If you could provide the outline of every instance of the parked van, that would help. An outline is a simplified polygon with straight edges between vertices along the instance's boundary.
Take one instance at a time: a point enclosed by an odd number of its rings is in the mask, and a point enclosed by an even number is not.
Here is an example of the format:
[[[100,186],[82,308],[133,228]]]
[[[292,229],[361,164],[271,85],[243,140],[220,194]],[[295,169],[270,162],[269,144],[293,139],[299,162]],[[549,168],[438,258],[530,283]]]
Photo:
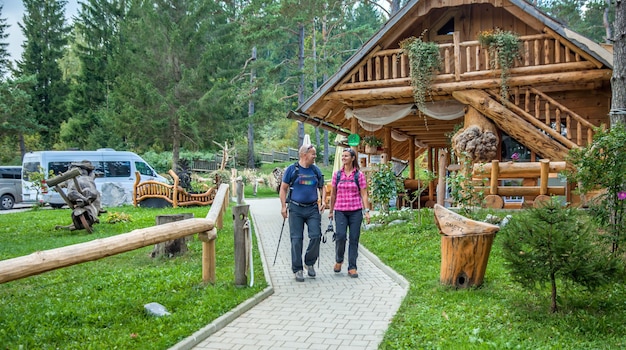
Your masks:
[[[102,205],[107,206],[112,202],[102,190],[105,184],[111,184],[123,189],[123,204],[132,204],[132,194],[136,171],[141,174],[141,181],[154,180],[167,183],[167,179],[161,176],[144,160],[135,153],[106,148],[93,151],[47,151],[29,152],[23,157],[22,190],[22,198],[24,202],[33,202],[40,199],[54,207],[61,207],[66,204],[61,196],[52,188],[37,196],[37,192],[29,178],[30,173],[39,171],[44,172],[46,179],[51,170],[56,175],[66,172],[72,162],[90,161],[95,167],[96,178],[95,183],[102,196]]]
[[[22,201],[22,183],[21,179],[22,175],[22,166],[0,166],[0,210],[9,210],[13,208],[14,204],[18,203]]]

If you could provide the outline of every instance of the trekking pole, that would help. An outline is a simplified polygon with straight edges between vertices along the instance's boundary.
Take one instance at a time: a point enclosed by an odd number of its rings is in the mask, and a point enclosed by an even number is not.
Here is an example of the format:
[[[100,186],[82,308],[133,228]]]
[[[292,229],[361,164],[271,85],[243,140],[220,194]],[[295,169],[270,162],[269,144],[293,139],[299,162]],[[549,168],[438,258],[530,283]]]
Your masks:
[[[274,260],[273,265],[275,265],[276,260],[279,249],[280,243],[282,236],[283,231],[284,229],[286,218],[284,218],[282,226],[279,237],[279,240],[277,246]]]

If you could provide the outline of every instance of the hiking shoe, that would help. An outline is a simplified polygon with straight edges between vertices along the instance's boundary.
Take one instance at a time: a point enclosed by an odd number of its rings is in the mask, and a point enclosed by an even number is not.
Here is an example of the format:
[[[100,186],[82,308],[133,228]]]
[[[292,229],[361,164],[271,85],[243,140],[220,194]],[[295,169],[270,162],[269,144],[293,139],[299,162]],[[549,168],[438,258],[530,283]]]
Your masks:
[[[348,271],[348,275],[353,278],[358,278],[358,273],[356,269],[351,269],[349,270]]]
[[[302,272],[302,270],[295,272],[295,278],[297,282],[304,282],[303,270]]]
[[[342,263],[335,263],[333,270],[336,274],[337,273],[341,272]]]
[[[312,278],[314,278],[316,277],[316,273],[313,265],[307,265],[306,267],[308,276]]]

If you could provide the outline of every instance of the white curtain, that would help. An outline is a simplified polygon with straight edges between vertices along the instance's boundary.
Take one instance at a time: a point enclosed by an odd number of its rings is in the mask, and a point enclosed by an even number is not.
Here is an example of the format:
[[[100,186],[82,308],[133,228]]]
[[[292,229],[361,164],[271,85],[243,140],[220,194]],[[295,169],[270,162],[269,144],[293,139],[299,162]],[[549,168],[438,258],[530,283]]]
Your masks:
[[[379,130],[382,126],[401,119],[410,114],[414,113],[416,108],[414,104],[403,104],[401,105],[383,105],[357,109],[347,109],[345,112],[345,119],[357,118],[361,126],[368,131],[374,131]],[[462,104],[455,100],[447,100],[445,101],[438,101],[428,102],[420,111],[429,117],[440,120],[453,120],[465,115],[465,105]]]

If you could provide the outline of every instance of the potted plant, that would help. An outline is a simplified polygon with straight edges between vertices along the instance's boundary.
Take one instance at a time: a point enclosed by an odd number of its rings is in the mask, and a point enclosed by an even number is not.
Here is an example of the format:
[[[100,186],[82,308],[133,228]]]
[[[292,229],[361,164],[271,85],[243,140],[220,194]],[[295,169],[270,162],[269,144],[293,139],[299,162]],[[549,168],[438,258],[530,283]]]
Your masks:
[[[399,43],[400,47],[409,60],[411,85],[413,88],[414,101],[419,109],[423,109],[426,95],[434,78],[435,74],[441,65],[441,59],[438,45],[433,42],[424,42],[422,38],[410,37]]]
[[[495,70],[498,66],[501,70],[501,96],[504,101],[508,98],[508,89],[507,82],[510,73],[510,69],[514,66],[515,60],[521,58],[520,49],[520,40],[518,35],[510,31],[504,31],[500,29],[481,31],[478,36],[478,40],[481,46],[487,48],[489,56],[490,68]]]
[[[373,135],[368,135],[363,138],[363,141],[365,145],[365,153],[370,154],[375,154],[377,151],[378,147],[382,147],[382,140],[377,137]]]
[[[398,193],[404,191],[403,180],[402,178],[396,176],[391,165],[387,163],[385,164],[379,164],[374,166],[374,170],[371,174],[371,191],[370,198],[373,204],[379,208],[382,212],[387,213],[389,212],[390,202],[391,199],[398,195]]]

